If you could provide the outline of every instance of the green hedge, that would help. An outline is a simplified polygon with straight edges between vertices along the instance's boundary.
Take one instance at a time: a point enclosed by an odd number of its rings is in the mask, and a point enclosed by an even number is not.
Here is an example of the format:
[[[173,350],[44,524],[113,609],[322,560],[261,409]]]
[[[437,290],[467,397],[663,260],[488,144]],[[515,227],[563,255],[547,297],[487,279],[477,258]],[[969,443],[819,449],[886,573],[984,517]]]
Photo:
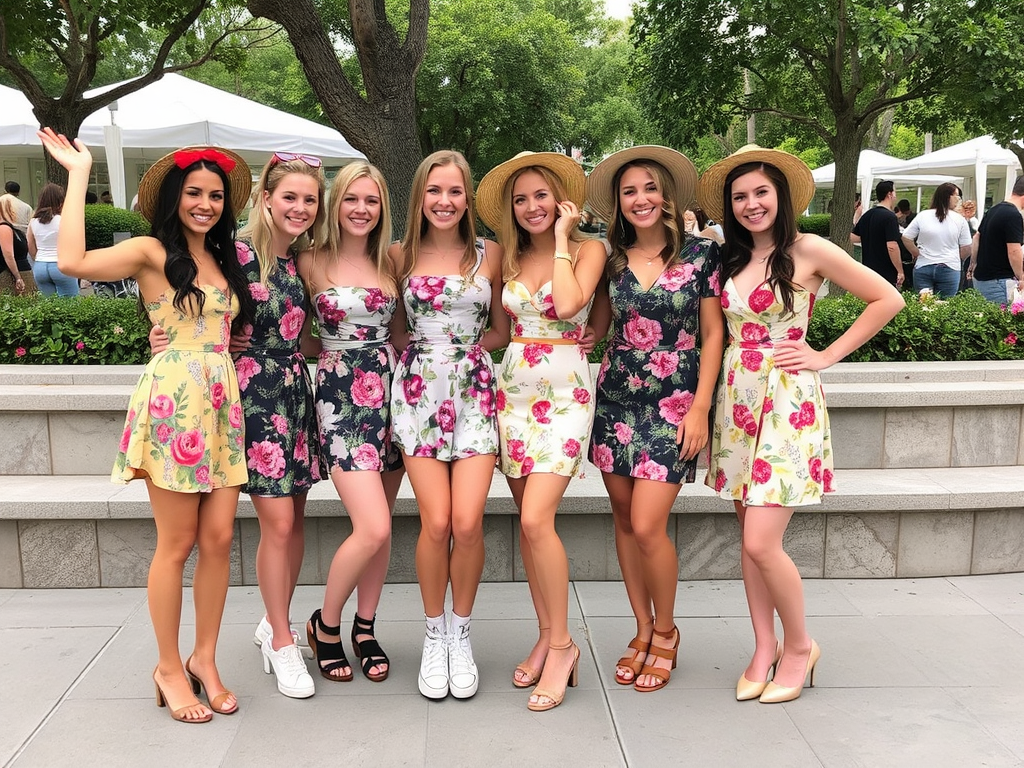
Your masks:
[[[130,299],[100,299],[93,297],[73,299],[0,296],[0,363],[49,364],[143,364],[149,360],[148,322],[139,316],[137,302]],[[904,294],[908,304],[881,332],[846,359],[857,362],[1024,359],[1024,313],[993,304],[971,289],[947,301],[920,302],[915,294]],[[808,331],[808,342],[817,349],[823,349],[846,330],[859,315],[865,304],[850,294],[818,300]],[[599,362],[604,348],[603,341],[591,356],[592,362]]]
[[[118,232],[129,232],[133,236],[148,235],[151,229],[150,224],[141,214],[104,204],[85,205],[85,224],[86,246],[87,250],[113,246],[113,233]]]
[[[829,238],[830,222],[831,218],[829,214],[813,214],[805,216],[799,216],[797,222],[798,230],[801,232],[815,234],[825,238]]]

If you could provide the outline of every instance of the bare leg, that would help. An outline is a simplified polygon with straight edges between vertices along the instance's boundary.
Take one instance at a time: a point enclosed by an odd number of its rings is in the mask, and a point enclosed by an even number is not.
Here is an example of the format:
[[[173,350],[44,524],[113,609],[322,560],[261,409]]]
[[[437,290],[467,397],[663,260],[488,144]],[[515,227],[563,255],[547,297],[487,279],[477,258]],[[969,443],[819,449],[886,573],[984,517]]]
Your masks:
[[[182,595],[183,568],[197,538],[200,494],[177,493],[159,488],[148,477],[146,481],[157,531],[157,547],[150,565],[147,587],[147,599],[158,648],[158,665],[154,677],[162,690],[172,711],[187,707],[184,717],[188,719],[202,719],[209,716],[211,710],[200,703],[193,693],[185,674],[179,647],[179,636]]]
[[[404,455],[405,466],[419,507],[421,526],[416,548],[416,569],[425,615],[431,617],[441,616],[444,612],[444,602],[448,584],[452,528],[451,469],[450,465],[437,459]]]
[[[199,507],[198,556],[193,582],[193,594],[196,616],[196,640],[190,663],[191,671],[201,679],[211,702],[226,691],[220,679],[216,666],[216,650],[230,576],[230,554],[234,533],[234,523],[240,487],[215,489],[203,496]],[[218,706],[222,712],[231,712],[238,706],[234,694],[230,694]]]
[[[754,656],[743,674],[748,680],[758,682],[767,680],[769,669],[774,662],[777,649],[777,640],[775,630],[775,603],[757,567],[743,546],[741,550],[741,567],[745,592],[755,637],[755,649]],[[741,530],[741,537],[745,528],[745,519],[746,509],[740,501],[734,503]]]
[[[644,579],[640,551],[637,546],[631,520],[635,479],[607,473],[601,473],[612,507],[616,550],[626,592],[637,626],[635,637],[645,644],[649,644],[653,635],[654,621],[654,610],[652,600]],[[623,682],[633,682],[634,672],[631,667],[616,665],[616,679]],[[626,656],[640,654],[639,663],[643,663],[645,654],[632,648],[627,648]]]
[[[806,632],[804,599],[801,578],[797,568],[782,546],[783,535],[793,513],[792,509],[773,507],[747,507],[743,526],[743,551],[749,556],[764,582],[779,615],[784,631],[784,653],[773,679],[777,685],[784,687],[802,686],[811,645],[811,639]]]
[[[514,681],[521,686],[527,686],[536,682],[544,665],[550,643],[550,617],[538,584],[532,549],[521,524],[520,527],[520,548],[532,600],[538,620],[538,639],[527,658],[514,671]],[[506,479],[518,510],[522,512],[522,501],[526,486],[527,477]],[[530,670],[535,670],[537,674],[531,674]]]
[[[303,532],[302,515],[305,499],[303,494],[301,497],[286,497],[276,498],[253,496],[252,500],[260,525],[260,540],[257,551],[256,562],[257,578],[267,617],[273,632],[272,646],[275,651],[293,642],[289,620],[289,607],[301,563],[303,543],[301,537],[296,541],[295,531]],[[298,553],[298,563],[294,561]]]
[[[453,611],[460,616],[470,617],[483,570],[485,555],[483,536],[483,519],[487,498],[494,472],[495,455],[480,455],[457,460],[452,463],[451,476],[451,517],[452,545],[449,568],[453,599],[452,603]]]

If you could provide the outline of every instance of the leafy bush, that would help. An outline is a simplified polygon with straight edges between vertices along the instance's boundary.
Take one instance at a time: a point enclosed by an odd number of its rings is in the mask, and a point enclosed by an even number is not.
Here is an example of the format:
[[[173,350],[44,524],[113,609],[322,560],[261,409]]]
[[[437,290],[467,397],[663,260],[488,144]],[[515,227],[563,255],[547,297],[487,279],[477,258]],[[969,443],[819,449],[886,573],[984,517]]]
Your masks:
[[[87,250],[113,246],[113,236],[115,232],[130,232],[132,236],[146,235],[150,234],[150,224],[140,213],[124,210],[107,204],[95,204],[85,206],[85,226],[86,246]]]
[[[831,215],[827,214],[813,214],[805,216],[799,216],[797,222],[798,230],[801,232],[815,234],[825,238],[829,237]]]
[[[149,325],[139,314],[137,301],[130,299],[104,299],[93,297],[71,299],[36,296],[25,297],[0,296],[0,363],[49,364],[145,364],[150,358],[148,341]]]
[[[946,301],[932,299],[921,302],[915,294],[904,294],[908,305],[874,337],[845,359],[853,362],[932,361],[1024,359],[1024,307],[1004,308],[988,301],[974,290],[968,290]],[[864,308],[864,303],[849,293],[837,298],[827,297],[817,302],[808,330],[808,341],[813,348],[822,349],[845,332]]]

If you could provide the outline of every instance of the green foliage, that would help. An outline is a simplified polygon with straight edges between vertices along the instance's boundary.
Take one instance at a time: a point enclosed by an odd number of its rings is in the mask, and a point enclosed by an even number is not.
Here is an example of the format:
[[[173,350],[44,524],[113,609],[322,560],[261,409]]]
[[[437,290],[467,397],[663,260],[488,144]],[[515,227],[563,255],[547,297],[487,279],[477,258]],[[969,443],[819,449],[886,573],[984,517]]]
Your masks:
[[[831,218],[830,214],[812,214],[804,216],[798,216],[797,223],[799,231],[818,235],[827,238],[829,233]]]
[[[1024,359],[1024,312],[1015,313],[988,301],[974,290],[968,290],[946,301],[930,300],[921,302],[915,294],[905,294],[907,306],[875,336],[859,349],[845,359],[851,362],[891,362]],[[837,298],[827,297],[815,303],[814,312],[808,330],[807,341],[813,348],[822,349],[844,333],[860,314],[866,304],[850,293]]]
[[[85,227],[86,249],[90,250],[113,246],[113,236],[115,232],[128,232],[133,236],[148,235],[150,231],[150,224],[140,213],[129,211],[105,204],[95,204],[85,206]]]
[[[87,297],[79,299],[45,298],[38,295],[29,297],[0,296],[0,364],[144,364],[150,359],[148,339],[150,325],[139,314],[137,301],[130,299],[106,299]]]

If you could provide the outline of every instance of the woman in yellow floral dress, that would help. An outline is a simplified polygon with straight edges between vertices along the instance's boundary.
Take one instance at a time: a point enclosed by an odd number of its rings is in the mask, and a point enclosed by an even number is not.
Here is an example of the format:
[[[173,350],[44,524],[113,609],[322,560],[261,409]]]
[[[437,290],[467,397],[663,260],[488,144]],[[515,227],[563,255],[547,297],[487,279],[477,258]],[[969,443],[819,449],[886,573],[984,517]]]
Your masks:
[[[587,356],[579,344],[607,258],[602,243],[576,236],[585,187],[584,172],[576,162],[562,154],[525,152],[491,170],[479,184],[478,210],[486,225],[499,232],[504,251],[502,303],[512,322],[512,336],[498,375],[497,412],[501,466],[520,512],[521,549],[541,634],[529,656],[513,673],[515,687],[537,686],[527,705],[532,710],[548,710],[561,703],[568,679],[574,685],[578,653],[568,629],[568,559],[555,529],[555,514],[570,479],[578,473],[584,459],[593,417],[593,390]]]
[[[775,703],[798,698],[821,653],[806,631],[803,592],[799,572],[781,544],[795,507],[818,503],[832,488],[832,454],[827,414],[818,371],[841,360],[880,330],[904,305],[899,293],[875,272],[862,266],[839,247],[819,237],[797,232],[795,214],[805,209],[815,190],[808,166],[790,154],[749,145],[711,167],[701,179],[698,199],[703,210],[724,225],[721,302],[730,334],[718,389],[707,484],[734,503],[741,527],[743,580],[756,640],[755,654],[737,684],[736,699]],[[825,350],[812,350],[805,338],[815,294],[826,278],[868,303],[854,324]],[[784,630],[784,646],[776,639],[774,617],[777,610]]]
[[[58,243],[59,268],[70,276],[102,281],[135,278],[152,321],[164,327],[170,347],[151,358],[133,395],[112,478],[117,482],[145,478],[157,531],[157,546],[150,566],[147,595],[160,658],[153,675],[158,706],[168,706],[174,719],[189,723],[208,722],[214,713],[231,714],[238,709],[237,699],[221,682],[214,659],[229,577],[235,514],[240,488],[247,480],[239,389],[228,347],[232,330],[253,321],[253,302],[235,252],[235,212],[245,206],[252,183],[248,167],[236,154],[211,147],[186,148],[159,159],[143,177],[138,194],[142,213],[151,221],[153,236],[131,238],[112,247],[85,252],[84,203],[92,159],[85,145],[45,129],[38,134],[49,154],[70,172]],[[194,574],[195,646],[184,665],[178,647],[184,563],[198,542],[199,554]],[[196,694],[205,686],[208,705],[200,703]]]

